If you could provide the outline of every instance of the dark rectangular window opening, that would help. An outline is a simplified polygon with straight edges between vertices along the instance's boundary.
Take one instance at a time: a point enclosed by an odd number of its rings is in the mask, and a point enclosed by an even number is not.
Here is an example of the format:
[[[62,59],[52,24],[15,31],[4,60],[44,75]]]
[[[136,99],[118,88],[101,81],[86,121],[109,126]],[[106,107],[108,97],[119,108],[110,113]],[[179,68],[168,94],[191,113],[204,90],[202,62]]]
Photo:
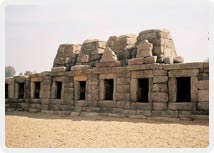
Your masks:
[[[40,82],[35,82],[35,89],[34,98],[39,99],[40,97]]]
[[[148,102],[148,98],[149,86],[149,80],[147,79],[138,79],[138,84],[137,97],[137,101],[140,102],[146,102],[147,103]]]
[[[80,83],[80,100],[85,100],[86,86],[86,81],[82,81],[78,82]]]
[[[5,84],[5,98],[8,98],[8,84]]]
[[[190,102],[191,100],[191,82],[190,77],[178,77],[177,79],[176,77],[177,83],[177,102]]]
[[[61,99],[61,95],[62,87],[62,82],[56,82],[57,91],[56,92],[56,97],[57,99]]]
[[[103,99],[108,100],[113,100],[113,96],[114,84],[114,80],[112,79],[106,79],[104,83],[105,87],[105,98]]]
[[[19,98],[24,98],[24,83],[19,83]]]

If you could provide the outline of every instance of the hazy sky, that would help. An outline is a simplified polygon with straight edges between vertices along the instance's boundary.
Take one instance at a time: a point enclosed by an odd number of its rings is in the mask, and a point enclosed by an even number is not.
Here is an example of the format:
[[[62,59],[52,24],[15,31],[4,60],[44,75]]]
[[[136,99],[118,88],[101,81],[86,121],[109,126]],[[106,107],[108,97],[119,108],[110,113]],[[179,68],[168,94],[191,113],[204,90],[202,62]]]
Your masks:
[[[39,6],[27,5],[10,5],[5,8],[5,18],[6,34],[5,38],[6,44],[6,65],[10,65],[14,66],[18,74],[27,70],[35,70],[38,72],[49,70],[51,69],[59,44],[66,43],[81,43],[86,39],[98,39],[107,40],[110,35],[119,35],[132,33],[137,34],[144,30],[157,28],[158,29],[164,28],[170,30],[178,55],[184,56],[185,62],[202,61],[209,57],[208,44],[208,19],[209,3],[205,0],[131,0],[74,0],[70,5],[43,5]]]

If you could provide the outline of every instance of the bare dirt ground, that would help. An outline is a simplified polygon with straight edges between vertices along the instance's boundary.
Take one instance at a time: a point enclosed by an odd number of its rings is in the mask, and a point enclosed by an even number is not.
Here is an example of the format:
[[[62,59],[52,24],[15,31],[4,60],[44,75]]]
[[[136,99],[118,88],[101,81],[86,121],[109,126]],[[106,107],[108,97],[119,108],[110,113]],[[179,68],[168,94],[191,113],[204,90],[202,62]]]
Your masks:
[[[13,148],[19,147],[24,148],[38,147],[44,148],[48,147],[77,148],[83,148],[87,147],[92,148],[106,147],[107,148],[111,147],[132,148],[158,148],[162,147],[189,148],[208,147],[209,130],[208,121],[173,121],[153,120],[139,119],[107,117],[60,117],[56,115],[40,113],[35,114],[24,112],[10,112],[6,114],[6,129],[5,133],[6,137],[6,146]]]

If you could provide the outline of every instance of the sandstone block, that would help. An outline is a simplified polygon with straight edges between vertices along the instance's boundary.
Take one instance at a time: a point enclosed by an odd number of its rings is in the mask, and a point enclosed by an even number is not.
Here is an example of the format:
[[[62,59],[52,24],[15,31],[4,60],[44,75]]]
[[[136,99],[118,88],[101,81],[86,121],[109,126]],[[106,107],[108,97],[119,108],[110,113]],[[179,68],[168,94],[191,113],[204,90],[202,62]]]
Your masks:
[[[209,102],[198,102],[197,107],[199,110],[204,110],[208,111],[209,109]]]
[[[151,116],[152,112],[151,110],[145,110],[144,115],[147,116]]]
[[[90,62],[89,61],[89,55],[81,54],[79,54],[77,58],[77,62],[84,63]]]
[[[48,105],[43,105],[42,103],[41,108],[41,110],[48,110]]]
[[[51,99],[42,99],[41,103],[45,105],[48,105],[50,100]]]
[[[130,109],[130,102],[126,101],[117,101],[116,104],[117,109],[118,108],[125,109]]]
[[[130,99],[130,94],[128,93],[116,93],[116,100],[123,101],[129,101]]]
[[[117,53],[120,51],[123,51],[124,49],[133,47],[136,41],[136,35],[130,34],[128,35],[124,35],[117,37],[118,36],[113,36],[109,37],[108,41],[107,42],[106,46],[111,48],[111,49]]]
[[[153,103],[153,109],[156,110],[167,110],[167,103]]]
[[[152,90],[153,91],[167,92],[168,89],[167,84],[154,84]]]
[[[64,94],[67,94],[66,97],[69,93],[69,95],[73,95],[74,91],[74,88],[64,88]],[[74,96],[70,97],[73,98],[73,97]]]
[[[144,115],[146,111],[150,111],[151,110],[147,110],[137,109],[136,112],[137,115]],[[151,108],[152,108],[152,107],[151,106]]]
[[[179,118],[181,118],[185,119],[190,118],[191,115],[191,111],[179,111]]]
[[[116,108],[116,102],[114,101],[99,101],[98,104],[99,107],[110,108]]]
[[[41,111],[38,109],[29,108],[29,112],[32,113],[37,113]]]
[[[176,63],[183,63],[184,61],[184,59],[180,56],[175,56],[177,57],[173,57],[173,62]]]
[[[178,63],[171,65],[165,65],[165,70],[175,70],[186,69],[190,69],[195,70],[196,69],[203,68],[203,63],[199,62],[195,62],[193,63]]]
[[[209,90],[209,80],[202,80],[198,81],[198,82],[197,86],[198,84],[198,89],[201,90]]]
[[[124,114],[127,115],[136,115],[137,113],[137,111],[135,110],[131,110],[127,109],[129,110],[124,110]]]
[[[73,88],[74,87],[74,83],[65,83],[64,86],[64,88]]]
[[[50,96],[51,92],[49,91],[45,91],[41,92],[41,98],[46,99],[50,98]]]
[[[154,46],[153,53],[153,55],[158,55],[159,56],[164,53],[164,47],[160,46]]]
[[[51,90],[51,86],[49,85],[42,85],[42,90],[45,91],[50,91]]]
[[[181,103],[169,103],[168,105],[168,109],[171,110],[176,110],[187,111],[191,111],[193,108],[193,106],[191,102],[183,102]]]
[[[171,77],[181,77],[185,76],[186,77],[190,76],[195,77],[193,76],[198,76],[199,72],[199,70],[197,69],[186,69],[184,70],[172,70],[168,72],[168,76]]]
[[[102,67],[119,67],[123,64],[119,61],[114,61],[110,62],[101,62],[96,64],[96,67],[99,67],[97,68]]]
[[[152,70],[146,70],[142,71],[132,71],[131,76],[133,78],[152,78],[153,77],[153,73]]]
[[[80,116],[80,112],[71,112],[70,115],[71,117]]]
[[[61,111],[74,111],[75,110],[75,106],[67,105],[61,105],[60,108]]]
[[[131,103],[131,109],[136,110],[151,110],[152,106],[151,103],[143,103],[138,102],[134,103]]]
[[[134,59],[129,59],[128,61],[128,65],[140,65],[144,63],[143,58],[132,58]]]
[[[54,72],[64,72],[66,68],[64,66],[62,67],[52,67],[51,71]]]
[[[100,62],[110,62],[117,61],[117,55],[108,47],[106,48],[105,49],[105,50],[101,58]]]
[[[136,102],[137,100],[137,91],[138,83],[138,79],[131,79],[131,87],[130,91],[131,95],[131,100],[132,102]]]
[[[163,70],[153,70],[153,75],[156,76],[166,76],[167,75],[167,71]]]
[[[168,79],[168,77],[166,76],[154,76],[153,79],[153,83],[167,83]]]
[[[95,112],[89,112],[91,113],[87,112],[81,112],[80,116],[83,117],[97,117],[99,114]]]
[[[130,84],[130,78],[117,78],[117,84],[119,85],[126,84]]]
[[[176,118],[178,117],[178,113],[179,111],[168,110],[167,112],[167,116],[171,117]]]
[[[167,102],[168,100],[168,94],[165,92],[154,92],[152,93],[152,97],[151,97],[153,102]]]
[[[108,108],[100,107],[99,113],[112,113],[113,108]]]
[[[72,70],[85,70],[90,69],[92,68],[88,65],[74,65],[76,66],[72,66],[71,69]]]
[[[82,107],[80,106],[75,106],[75,111],[77,112],[81,112],[82,111]]]
[[[128,115],[129,118],[140,119],[145,119],[147,117],[143,115]]]
[[[96,107],[97,105],[95,107],[90,105],[88,106],[90,106],[89,109],[90,112],[99,112],[100,108],[101,107]]]
[[[153,56],[149,57],[145,57],[144,59],[144,63],[147,64],[156,63],[157,59],[157,56]]]
[[[151,42],[150,44],[148,40],[144,40],[139,43],[141,44],[138,44],[137,49],[137,53],[136,57],[139,58],[147,57],[151,57],[152,55],[153,44]]]
[[[164,63],[167,64],[173,64],[173,58],[171,57],[165,57],[164,59]]]
[[[80,100],[76,101],[75,102],[75,106],[85,107],[88,106],[88,101]]]
[[[60,99],[50,99],[50,100],[49,104],[58,105],[62,104],[62,100]]]
[[[117,114],[123,114],[124,110],[125,109],[117,108],[113,108],[112,113]]]
[[[120,118],[123,117],[121,118],[127,117],[123,114],[114,114],[110,113],[109,115],[108,113],[108,117],[115,117]]]
[[[201,73],[200,75],[202,80],[209,80],[209,73]]]
[[[90,61],[94,61],[98,60],[99,62],[100,58],[101,60],[102,54],[94,54],[96,55],[91,55],[90,57]]]
[[[152,117],[163,117],[167,116],[167,115],[166,111],[162,111],[156,110],[154,111],[152,111],[151,114]]]
[[[117,85],[116,87],[116,91],[120,93],[129,93],[130,91],[130,85]]]
[[[203,102],[207,101],[208,103],[209,99],[209,90],[198,90],[198,100],[199,102]]]

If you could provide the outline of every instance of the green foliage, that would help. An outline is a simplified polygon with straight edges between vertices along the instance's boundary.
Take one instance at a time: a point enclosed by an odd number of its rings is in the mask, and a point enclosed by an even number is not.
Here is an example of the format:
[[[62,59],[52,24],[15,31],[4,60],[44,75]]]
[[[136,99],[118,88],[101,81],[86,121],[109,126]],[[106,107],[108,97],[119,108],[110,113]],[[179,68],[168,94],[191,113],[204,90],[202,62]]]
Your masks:
[[[12,66],[6,66],[5,69],[5,77],[13,77],[16,73],[15,68]]]

